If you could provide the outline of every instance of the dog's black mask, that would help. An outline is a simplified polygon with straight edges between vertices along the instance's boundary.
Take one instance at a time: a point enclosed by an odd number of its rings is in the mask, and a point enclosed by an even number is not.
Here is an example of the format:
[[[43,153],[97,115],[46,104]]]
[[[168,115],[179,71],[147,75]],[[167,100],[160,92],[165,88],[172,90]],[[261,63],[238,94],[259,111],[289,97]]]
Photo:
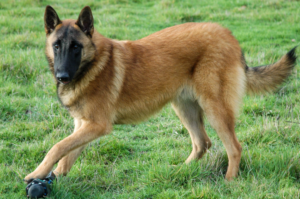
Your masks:
[[[77,30],[71,27],[64,27],[60,29],[59,29],[57,33],[59,35],[57,40],[52,45],[54,53],[54,70],[55,76],[57,80],[58,81],[64,84],[66,84],[70,83],[73,79],[80,65],[81,61],[81,52],[83,47],[75,38],[77,34]]]

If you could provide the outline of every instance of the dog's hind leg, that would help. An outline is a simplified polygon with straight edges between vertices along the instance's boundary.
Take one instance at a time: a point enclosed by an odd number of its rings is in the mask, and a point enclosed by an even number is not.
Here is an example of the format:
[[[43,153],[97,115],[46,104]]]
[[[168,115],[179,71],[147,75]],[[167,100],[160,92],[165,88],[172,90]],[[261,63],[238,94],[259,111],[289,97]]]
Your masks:
[[[242,148],[240,144],[237,139],[234,128],[235,123],[234,122],[234,115],[233,111],[220,102],[222,100],[215,101],[210,99],[201,100],[200,104],[203,108],[208,120],[217,133],[225,147],[227,152],[229,162],[226,177],[227,180],[231,180],[232,178],[237,176],[238,171],[241,157]]]
[[[202,110],[198,104],[198,102],[192,99],[188,99],[181,95],[182,96],[179,95],[172,103],[173,108],[181,121],[188,131],[190,135],[192,142],[193,149],[189,157],[187,158],[186,163],[188,163],[193,160],[198,160],[203,156],[207,149],[211,148],[211,142],[205,131],[204,126],[204,122],[202,114]]]
[[[243,67],[233,66],[227,68],[223,71],[216,70],[216,67],[212,66],[206,70],[196,70],[194,79],[195,83],[195,91],[199,97],[199,104],[211,125],[216,131],[226,149],[229,161],[226,178],[228,181],[237,176],[241,157],[242,148],[237,139],[234,128],[235,126],[235,115],[237,114],[240,102],[241,102],[245,87],[245,75]]]

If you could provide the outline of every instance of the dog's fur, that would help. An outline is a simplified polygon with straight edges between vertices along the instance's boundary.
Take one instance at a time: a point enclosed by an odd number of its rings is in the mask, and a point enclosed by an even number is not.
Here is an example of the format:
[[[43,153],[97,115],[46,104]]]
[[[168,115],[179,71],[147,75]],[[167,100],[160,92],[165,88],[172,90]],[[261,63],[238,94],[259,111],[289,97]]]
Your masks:
[[[39,167],[24,179],[29,182],[33,178],[44,178],[51,170],[54,164],[59,161],[55,174],[67,174],[86,144],[112,131],[112,124],[129,123],[136,123],[146,119],[170,102],[181,121],[187,129],[191,137],[193,149],[186,162],[200,159],[206,151],[211,146],[211,142],[205,131],[203,118],[204,114],[221,139],[227,151],[229,162],[226,179],[230,180],[237,176],[241,155],[242,148],[236,137],[234,129],[235,119],[242,97],[246,93],[259,93],[272,91],[289,76],[295,64],[296,58],[294,49],[285,55],[275,64],[251,68],[246,65],[239,43],[232,35],[230,31],[215,23],[187,23],[168,28],[136,41],[117,41],[106,38],[94,30],[92,13],[89,7],[84,7],[77,20],[65,20],[61,21],[53,8],[47,5],[45,13],[46,53],[49,65],[57,84],[57,93],[61,102],[69,111],[75,122],[75,130],[72,134],[52,147]]]

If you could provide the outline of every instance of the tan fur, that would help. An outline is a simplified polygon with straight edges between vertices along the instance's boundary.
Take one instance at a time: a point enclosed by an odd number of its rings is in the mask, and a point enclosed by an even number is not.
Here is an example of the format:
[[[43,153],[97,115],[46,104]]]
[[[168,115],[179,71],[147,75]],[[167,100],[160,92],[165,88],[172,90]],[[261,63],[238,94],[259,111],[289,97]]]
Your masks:
[[[192,140],[193,148],[192,152],[186,161],[197,160],[202,157],[206,150],[211,146],[211,142],[205,131],[203,118],[204,114],[221,139],[228,153],[229,163],[226,178],[229,180],[237,176],[241,155],[242,148],[237,139],[234,130],[235,116],[238,112],[239,105],[246,89],[251,91],[266,90],[273,88],[285,79],[288,75],[278,75],[282,69],[286,74],[290,73],[291,67],[285,70],[287,64],[284,57],[274,66],[276,70],[269,74],[269,70],[264,71],[268,76],[268,82],[273,81],[270,86],[265,86],[264,76],[255,84],[257,76],[252,72],[246,73],[247,69],[242,58],[241,50],[237,41],[232,35],[230,31],[214,23],[188,23],[167,28],[137,41],[117,41],[106,38],[95,31],[91,39],[83,34],[78,39],[84,46],[82,61],[94,60],[92,67],[82,79],[69,85],[62,85],[58,86],[58,92],[63,104],[67,107],[75,121],[75,130],[72,134],[58,143],[49,151],[44,160],[34,172],[25,177],[26,181],[32,178],[43,178],[49,173],[55,163],[59,161],[58,166],[55,171],[56,174],[68,174],[74,162],[86,144],[97,138],[110,132],[113,124],[124,123],[136,123],[146,119],[158,111],[168,103],[171,102],[176,113],[189,132]],[[53,62],[53,51],[51,47],[55,37],[55,31],[47,37],[46,56]],[[65,20],[61,25],[78,28],[75,24],[75,20]]]
[[[252,94],[259,93],[263,93],[270,92],[277,88],[291,73],[293,67],[294,67],[295,63],[288,55],[284,55],[277,63],[265,66],[263,66],[252,68],[247,68],[249,69],[247,73],[247,93]]]

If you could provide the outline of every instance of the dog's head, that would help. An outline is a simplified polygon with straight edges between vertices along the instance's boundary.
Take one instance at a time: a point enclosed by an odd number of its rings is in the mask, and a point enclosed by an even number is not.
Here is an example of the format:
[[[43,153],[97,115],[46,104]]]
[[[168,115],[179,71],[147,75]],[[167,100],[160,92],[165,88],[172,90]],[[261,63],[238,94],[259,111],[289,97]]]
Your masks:
[[[87,6],[83,8],[77,20],[65,20],[61,21],[58,16],[55,10],[51,6],[47,6],[45,10],[44,18],[45,30],[47,38],[46,45],[46,54],[49,64],[51,70],[53,74],[58,82],[63,84],[67,84],[71,82],[77,77],[81,68],[82,68],[94,58],[95,48],[92,39],[94,31],[93,16],[90,7]]]

